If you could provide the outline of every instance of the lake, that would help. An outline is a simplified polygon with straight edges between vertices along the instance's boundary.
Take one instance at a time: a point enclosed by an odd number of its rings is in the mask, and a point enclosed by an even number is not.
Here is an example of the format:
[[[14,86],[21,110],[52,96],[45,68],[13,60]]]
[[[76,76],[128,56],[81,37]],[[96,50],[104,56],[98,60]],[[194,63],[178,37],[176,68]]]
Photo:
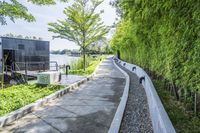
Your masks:
[[[65,65],[63,64],[68,65],[70,65],[74,62],[80,58],[81,57],[77,57],[66,55],[58,55],[50,54],[50,61],[57,61],[58,65]]]

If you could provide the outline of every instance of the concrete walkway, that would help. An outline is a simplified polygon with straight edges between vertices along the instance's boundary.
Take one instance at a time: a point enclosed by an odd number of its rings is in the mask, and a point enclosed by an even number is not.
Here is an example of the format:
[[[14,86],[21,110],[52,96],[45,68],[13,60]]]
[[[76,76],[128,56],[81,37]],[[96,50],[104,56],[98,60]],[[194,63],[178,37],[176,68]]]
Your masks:
[[[87,77],[85,76],[71,75],[62,75],[61,78],[61,82],[60,80],[59,84],[65,86],[72,84],[81,80]]]
[[[115,114],[115,112],[120,101],[120,98],[122,95],[125,84],[125,80],[124,75],[120,72],[115,67],[111,59],[107,59],[98,67],[97,74],[93,80],[88,82],[80,87],[80,89],[68,94],[67,94],[60,98],[52,101],[43,107],[42,107],[20,119],[5,127],[0,130],[0,132],[10,132],[21,133],[25,132],[30,133],[106,133],[108,130]]]

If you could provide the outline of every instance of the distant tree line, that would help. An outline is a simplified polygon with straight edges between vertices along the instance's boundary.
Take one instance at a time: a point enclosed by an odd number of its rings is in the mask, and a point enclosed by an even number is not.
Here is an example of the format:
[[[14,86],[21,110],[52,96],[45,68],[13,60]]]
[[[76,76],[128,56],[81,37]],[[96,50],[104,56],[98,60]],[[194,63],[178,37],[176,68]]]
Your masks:
[[[64,55],[65,54],[69,55],[73,53],[80,53],[79,50],[74,50],[65,49],[61,50],[53,50],[49,53],[53,54],[57,54]]]
[[[99,48],[94,47],[91,49],[86,49],[86,54],[111,54],[111,51],[108,45],[105,47],[97,47]],[[65,55],[66,53],[66,55],[81,54],[81,50],[74,50],[64,49],[62,50],[51,50],[50,53],[52,54],[56,54]]]

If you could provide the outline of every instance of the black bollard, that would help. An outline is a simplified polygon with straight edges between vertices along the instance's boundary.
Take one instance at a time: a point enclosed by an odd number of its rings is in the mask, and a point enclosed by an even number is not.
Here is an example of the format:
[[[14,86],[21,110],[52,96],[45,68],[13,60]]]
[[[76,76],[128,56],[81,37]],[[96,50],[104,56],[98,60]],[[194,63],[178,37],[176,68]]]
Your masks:
[[[136,67],[134,67],[133,66],[132,71],[136,70]]]
[[[139,78],[140,85],[141,84],[142,84],[143,79],[145,82],[145,77],[143,76]]]
[[[70,65],[66,65],[66,75],[68,75],[70,69]]]
[[[61,71],[59,74],[59,81],[61,81],[62,77]]]

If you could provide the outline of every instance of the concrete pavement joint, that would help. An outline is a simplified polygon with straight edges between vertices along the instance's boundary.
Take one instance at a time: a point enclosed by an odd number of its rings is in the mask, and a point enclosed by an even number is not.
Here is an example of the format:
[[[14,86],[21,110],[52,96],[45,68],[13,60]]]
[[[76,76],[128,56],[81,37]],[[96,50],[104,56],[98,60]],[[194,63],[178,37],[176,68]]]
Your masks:
[[[67,106],[95,106],[93,107],[98,106],[100,106],[105,107],[103,106],[115,107],[115,105],[64,105]]]
[[[50,123],[45,120],[41,117],[35,114],[32,115],[34,115],[39,119],[41,120],[48,125],[56,130],[61,133],[63,133],[63,132],[59,130],[59,129],[55,127]]]
[[[58,105],[55,105],[58,107],[63,110],[74,114],[80,117],[73,117],[76,118],[83,118],[93,122],[107,128],[109,128],[109,127],[105,125],[98,122],[94,121],[93,120],[88,118],[84,116],[82,116],[74,112],[62,107]]]
[[[108,100],[95,99],[89,98],[91,99],[83,99],[79,98],[81,99],[77,98],[68,98],[71,100],[75,100],[73,99],[78,100],[87,100],[100,101],[110,101]]]

